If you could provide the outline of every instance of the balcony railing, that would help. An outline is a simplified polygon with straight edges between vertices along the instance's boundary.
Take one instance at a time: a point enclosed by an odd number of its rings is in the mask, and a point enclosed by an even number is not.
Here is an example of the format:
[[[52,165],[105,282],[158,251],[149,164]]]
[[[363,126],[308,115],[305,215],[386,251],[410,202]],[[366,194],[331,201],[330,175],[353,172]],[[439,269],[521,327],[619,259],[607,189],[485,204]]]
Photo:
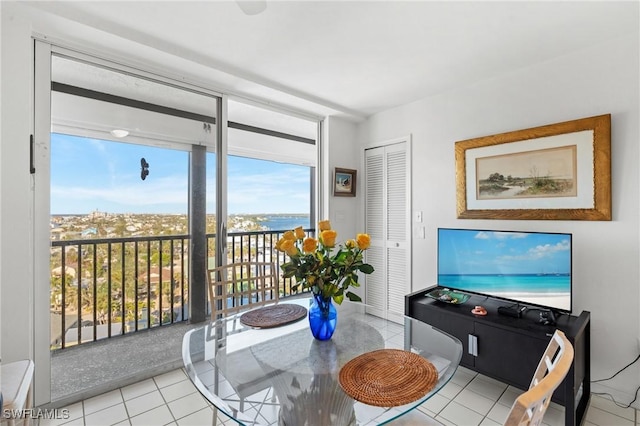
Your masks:
[[[185,235],[63,240],[51,242],[51,349],[53,350],[187,320],[189,293],[188,261],[190,236]],[[284,231],[269,231],[233,232],[227,235],[227,262],[260,261],[273,261],[280,277],[280,265],[287,260],[286,254],[275,251],[275,245]],[[215,267],[215,234],[207,234],[209,269]],[[294,294],[291,289],[292,281],[280,278],[279,287],[280,297]],[[305,229],[307,235],[315,235],[315,229]]]

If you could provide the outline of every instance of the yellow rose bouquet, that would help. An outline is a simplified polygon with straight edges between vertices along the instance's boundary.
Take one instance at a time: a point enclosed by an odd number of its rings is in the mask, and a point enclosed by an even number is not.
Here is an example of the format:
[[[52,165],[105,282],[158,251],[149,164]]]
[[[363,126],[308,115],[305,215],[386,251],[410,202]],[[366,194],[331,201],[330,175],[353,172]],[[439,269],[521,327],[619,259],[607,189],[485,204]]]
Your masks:
[[[314,295],[327,299],[332,298],[336,303],[341,304],[345,296],[352,301],[361,301],[360,297],[347,289],[351,286],[359,288],[358,277],[358,271],[364,274],[371,274],[375,269],[363,261],[363,252],[370,246],[370,237],[366,234],[357,234],[356,238],[348,240],[336,248],[337,232],[331,228],[330,220],[319,221],[318,232],[318,239],[311,237],[306,237],[302,227],[284,233],[282,238],[276,243],[276,250],[287,253],[291,260],[281,265],[284,279],[294,277],[297,283],[291,287],[295,292],[301,285],[303,289],[311,289]]]

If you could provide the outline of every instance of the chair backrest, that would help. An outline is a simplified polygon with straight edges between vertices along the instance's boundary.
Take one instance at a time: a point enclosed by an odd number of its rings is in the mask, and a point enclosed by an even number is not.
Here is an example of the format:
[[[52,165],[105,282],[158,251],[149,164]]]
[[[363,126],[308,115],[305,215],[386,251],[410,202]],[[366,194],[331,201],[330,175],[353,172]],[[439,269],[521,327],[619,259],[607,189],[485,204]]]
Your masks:
[[[541,425],[543,417],[550,402],[554,391],[561,383],[570,369],[574,355],[573,347],[562,331],[556,330],[551,339],[544,353],[536,370],[528,391],[520,395],[515,401],[504,426],[529,425]]]
[[[211,305],[211,319],[214,320],[220,317],[229,315],[251,307],[277,301],[279,297],[278,278],[274,263],[270,262],[242,262],[229,264],[208,270],[208,280],[209,298]]]

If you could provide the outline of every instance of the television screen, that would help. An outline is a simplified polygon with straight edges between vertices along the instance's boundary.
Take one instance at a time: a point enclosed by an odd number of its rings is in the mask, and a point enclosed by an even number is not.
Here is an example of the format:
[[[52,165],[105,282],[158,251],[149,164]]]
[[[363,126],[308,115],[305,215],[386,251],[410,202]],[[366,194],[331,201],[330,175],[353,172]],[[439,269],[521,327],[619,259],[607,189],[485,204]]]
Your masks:
[[[534,305],[569,313],[571,312],[572,266],[572,235],[565,233],[526,232],[439,228],[438,233],[438,286],[506,299],[529,305]]]

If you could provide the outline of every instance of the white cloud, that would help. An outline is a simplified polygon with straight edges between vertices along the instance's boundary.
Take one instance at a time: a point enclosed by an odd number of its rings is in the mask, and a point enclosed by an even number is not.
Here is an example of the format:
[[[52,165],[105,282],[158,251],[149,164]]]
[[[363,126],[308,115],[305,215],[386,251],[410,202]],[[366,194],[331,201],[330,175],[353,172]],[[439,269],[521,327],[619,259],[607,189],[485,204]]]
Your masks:
[[[564,240],[553,245],[551,244],[539,245],[533,248],[529,249],[528,253],[533,257],[539,258],[544,257],[550,256],[557,252],[570,250],[570,245],[568,240]]]
[[[527,238],[528,234],[526,233],[512,232],[505,232],[495,231],[497,232],[492,232],[494,238],[501,240],[502,239],[518,239]]]
[[[510,239],[520,239],[529,237],[527,233],[514,232],[498,231],[479,231],[474,238],[477,239],[482,239],[486,240],[491,239],[501,240]]]
[[[511,256],[507,255],[500,257],[500,261],[525,260],[535,260],[550,257],[554,255],[558,252],[570,250],[570,245],[568,240],[564,240],[555,244],[550,244],[540,245],[530,248],[527,252],[520,255],[515,255]]]

